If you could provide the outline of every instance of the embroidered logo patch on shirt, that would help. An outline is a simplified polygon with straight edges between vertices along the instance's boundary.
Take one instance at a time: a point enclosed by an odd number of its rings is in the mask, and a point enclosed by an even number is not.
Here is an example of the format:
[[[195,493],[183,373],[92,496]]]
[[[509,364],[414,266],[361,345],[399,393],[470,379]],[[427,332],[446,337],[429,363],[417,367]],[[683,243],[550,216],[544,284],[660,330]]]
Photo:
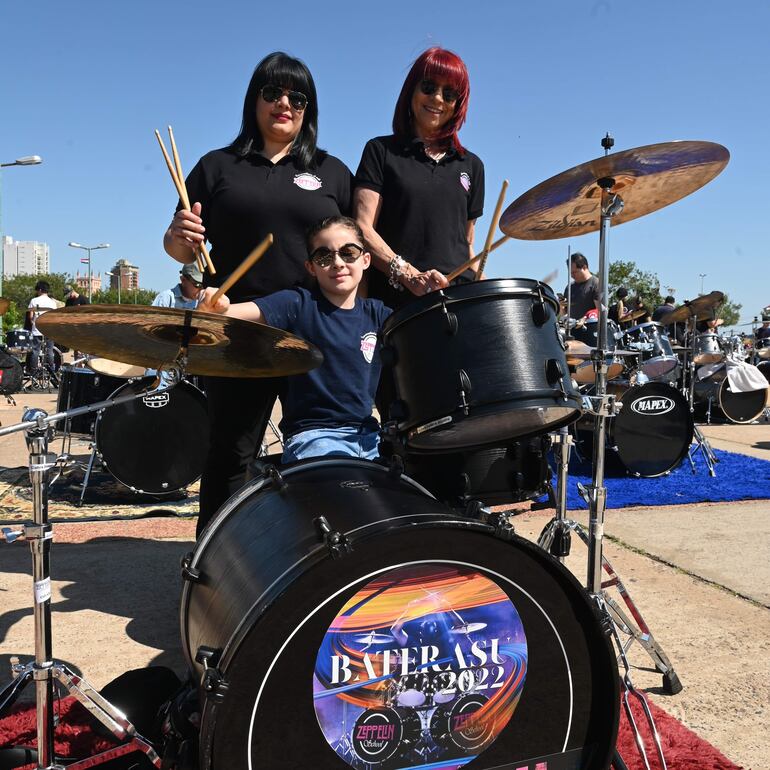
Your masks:
[[[312,191],[320,189],[322,186],[322,180],[318,177],[310,173],[304,172],[306,173],[296,174],[293,180],[294,184],[303,189]]]
[[[371,363],[373,359],[377,341],[377,336],[374,332],[369,332],[362,337],[361,342],[361,351],[367,363]]]
[[[471,180],[469,174],[466,172],[461,172],[459,176],[461,184],[467,193],[470,189],[471,185]]]

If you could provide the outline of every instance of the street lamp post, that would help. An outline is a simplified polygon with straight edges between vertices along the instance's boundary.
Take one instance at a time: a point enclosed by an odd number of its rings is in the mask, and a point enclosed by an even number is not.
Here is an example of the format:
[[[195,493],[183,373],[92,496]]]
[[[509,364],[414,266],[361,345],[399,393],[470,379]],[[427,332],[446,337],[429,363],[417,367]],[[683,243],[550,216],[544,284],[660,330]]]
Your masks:
[[[699,274],[701,281],[700,291],[700,295],[703,295],[704,289],[704,278],[707,277],[707,274]]]
[[[117,277],[118,304],[121,304],[121,278],[119,272],[117,275],[112,272],[106,271],[106,275],[108,275],[111,277]]]
[[[0,169],[5,167],[35,165],[42,163],[41,157],[37,155],[20,157],[14,161],[5,163],[0,163]],[[4,247],[2,223],[2,215],[1,194],[0,196],[0,296],[2,296],[4,272]],[[0,317],[0,333],[2,333],[2,317]]]
[[[67,244],[71,247],[86,250],[88,254],[87,260],[88,268],[88,292],[89,304],[92,299],[92,268],[91,251],[99,249],[109,248],[111,244],[107,243],[99,244],[95,246],[84,246],[75,242],[70,242]]]

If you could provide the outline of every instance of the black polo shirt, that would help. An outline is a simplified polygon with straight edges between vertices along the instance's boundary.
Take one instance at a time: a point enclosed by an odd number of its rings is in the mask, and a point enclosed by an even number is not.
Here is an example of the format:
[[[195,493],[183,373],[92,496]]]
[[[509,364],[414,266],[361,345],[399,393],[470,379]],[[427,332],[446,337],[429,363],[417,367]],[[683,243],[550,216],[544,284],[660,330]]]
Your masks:
[[[317,166],[308,170],[299,169],[293,155],[286,156],[275,164],[261,155],[241,159],[231,148],[211,151],[200,159],[188,176],[186,184],[191,203],[200,202],[204,224],[216,275],[204,272],[204,285],[219,286],[268,233],[274,233],[274,243],[257,263],[233,286],[228,295],[232,301],[245,301],[296,285],[309,285],[309,277],[303,264],[307,256],[305,233],[309,227],[325,217],[350,213],[352,174],[342,161],[320,152]]]
[[[391,135],[372,139],[365,146],[355,179],[356,186],[370,189],[381,195],[382,203],[376,227],[377,232],[394,251],[420,270],[435,268],[446,275],[468,259],[467,222],[483,215],[484,197],[484,165],[476,155],[466,150],[462,155],[452,148],[440,161],[434,161],[425,153],[423,144],[419,139],[405,142]],[[371,296],[381,296],[376,291],[377,283],[387,284],[387,276],[373,269],[369,276]],[[474,274],[468,270],[468,278]]]

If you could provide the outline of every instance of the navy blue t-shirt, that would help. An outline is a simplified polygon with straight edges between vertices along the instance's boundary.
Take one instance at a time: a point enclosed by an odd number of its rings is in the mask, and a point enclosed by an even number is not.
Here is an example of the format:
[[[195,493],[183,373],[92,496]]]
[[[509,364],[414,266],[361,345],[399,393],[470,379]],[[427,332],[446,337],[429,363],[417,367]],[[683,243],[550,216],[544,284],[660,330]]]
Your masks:
[[[283,417],[280,427],[286,437],[309,429],[361,426],[370,421],[373,429],[377,426],[371,414],[381,369],[378,336],[382,324],[391,312],[380,300],[357,298],[354,309],[341,309],[330,303],[316,287],[312,292],[297,286],[254,300],[262,312],[265,324],[288,331],[317,346],[324,355],[323,365],[306,373],[288,377],[286,392],[282,397]]]

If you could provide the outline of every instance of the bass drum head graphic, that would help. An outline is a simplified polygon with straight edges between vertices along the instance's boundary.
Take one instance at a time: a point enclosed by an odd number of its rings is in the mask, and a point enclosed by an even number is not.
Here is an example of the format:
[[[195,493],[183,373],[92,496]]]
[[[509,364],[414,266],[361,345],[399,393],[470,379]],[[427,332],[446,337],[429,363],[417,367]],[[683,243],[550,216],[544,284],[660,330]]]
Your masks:
[[[512,718],[525,685],[527,669],[527,642],[521,619],[507,593],[493,579],[468,566],[435,562],[403,566],[384,571],[365,584],[343,604],[327,631],[318,652],[312,681],[316,716],[329,745],[351,767],[363,769],[373,763],[384,770],[425,766],[426,758],[435,763],[457,758],[456,766],[464,764],[490,746]],[[420,729],[416,738],[413,727],[415,718]]]
[[[325,558],[304,571],[257,617],[248,617],[220,665],[227,687],[220,700],[207,703],[201,749],[216,770],[277,770],[311,766],[316,770],[419,767],[416,757],[432,754],[448,758],[443,766],[455,770],[469,762],[483,770],[518,760],[577,753],[581,769],[605,768],[610,759],[617,729],[619,699],[616,660],[584,591],[569,573],[540,549],[519,538],[505,540],[450,518],[421,531],[419,523],[386,532],[383,538],[357,543],[351,552],[338,559]],[[479,690],[474,682],[498,673],[487,673],[436,678],[425,687],[418,677],[405,681],[400,691],[423,703],[419,706],[399,706],[399,683],[384,685],[379,696],[364,709],[339,697],[340,717],[335,730],[319,721],[318,702],[327,700],[315,686],[319,653],[343,608],[384,575],[402,575],[413,569],[426,569],[438,575],[447,570],[486,579],[496,592],[504,593],[520,622],[527,654],[522,657],[522,683],[518,699],[495,700],[502,688]],[[368,723],[376,726],[358,732],[362,740],[387,741],[380,764],[361,759],[351,735],[365,712],[389,712],[392,718]],[[393,647],[385,633],[368,631],[358,634],[357,651],[371,642],[368,652]],[[456,625],[474,641],[487,630],[474,625],[485,621],[463,616]],[[391,654],[394,665],[418,666],[420,651]],[[421,641],[428,641],[434,630],[430,623],[417,631],[405,624],[406,633],[424,634]],[[479,729],[482,737],[479,754],[467,754]],[[337,661],[337,678],[344,677],[342,659]],[[375,733],[383,723],[396,725]]]

